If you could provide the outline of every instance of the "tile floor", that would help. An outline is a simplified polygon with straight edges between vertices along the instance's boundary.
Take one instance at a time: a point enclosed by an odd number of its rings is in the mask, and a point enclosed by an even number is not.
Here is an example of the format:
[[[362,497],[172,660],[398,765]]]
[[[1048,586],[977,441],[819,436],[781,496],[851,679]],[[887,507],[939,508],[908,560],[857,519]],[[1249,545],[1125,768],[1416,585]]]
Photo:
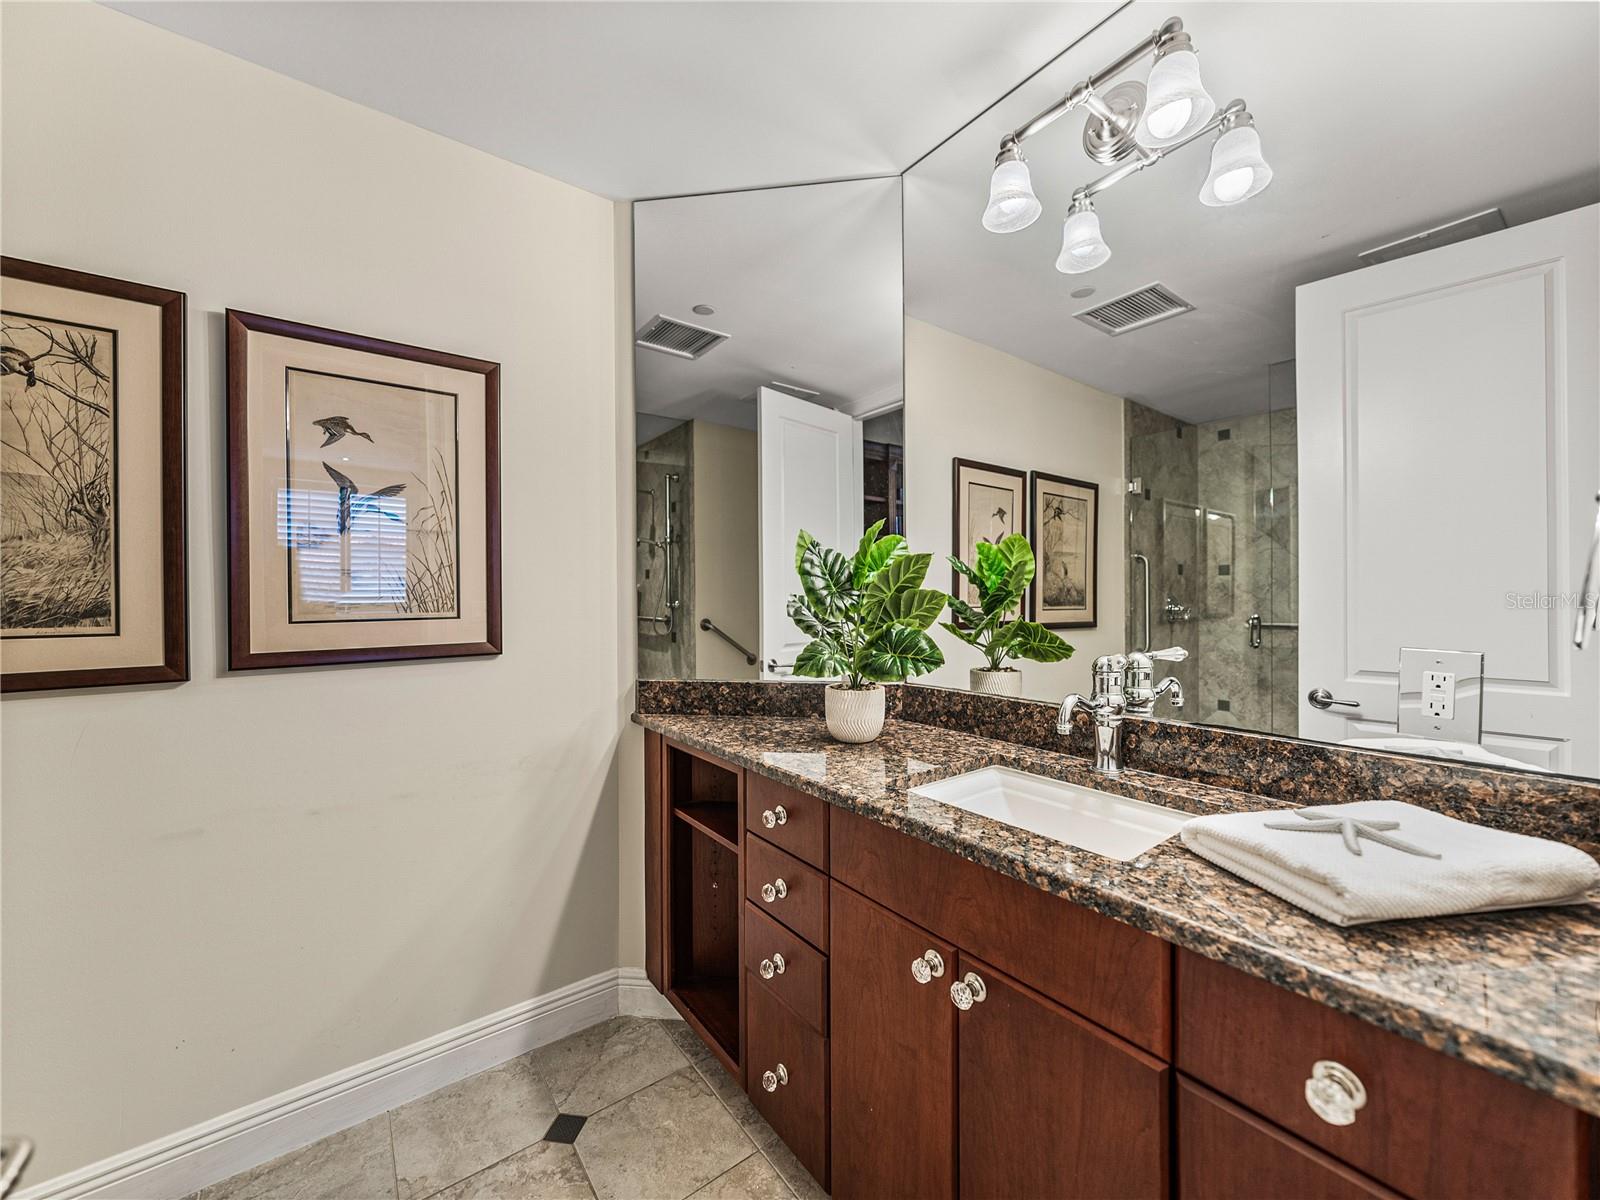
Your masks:
[[[816,1200],[826,1195],[776,1136],[713,1056],[682,1022],[620,1016],[481,1073],[194,1194],[189,1200],[659,1200]]]

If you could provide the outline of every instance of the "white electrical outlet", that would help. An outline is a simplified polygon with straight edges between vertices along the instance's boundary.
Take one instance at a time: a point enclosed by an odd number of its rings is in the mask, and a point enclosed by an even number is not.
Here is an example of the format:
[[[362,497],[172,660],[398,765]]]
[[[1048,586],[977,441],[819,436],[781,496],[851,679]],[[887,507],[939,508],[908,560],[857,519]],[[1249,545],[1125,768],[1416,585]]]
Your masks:
[[[1423,672],[1422,703],[1424,713],[1429,717],[1448,721],[1455,719],[1456,675],[1451,672],[1428,670]]]

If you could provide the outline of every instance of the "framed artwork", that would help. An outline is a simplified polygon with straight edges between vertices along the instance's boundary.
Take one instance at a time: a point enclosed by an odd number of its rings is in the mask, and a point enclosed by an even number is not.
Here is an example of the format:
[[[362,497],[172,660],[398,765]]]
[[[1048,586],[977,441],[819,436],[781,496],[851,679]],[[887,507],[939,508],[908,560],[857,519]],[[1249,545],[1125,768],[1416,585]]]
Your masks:
[[[6,257],[0,260],[0,616],[0,690],[7,692],[184,681],[188,678],[185,564],[183,374],[185,302],[184,293]]]
[[[1034,471],[1030,476],[1036,567],[1031,593],[1032,618],[1048,628],[1084,628],[1097,626],[1098,484]]]
[[[969,565],[975,562],[977,544],[982,541],[996,543],[1012,533],[1026,534],[1026,476],[1023,471],[957,458],[953,462],[953,517],[952,552]],[[979,603],[975,586],[952,570],[951,593],[975,606]]]
[[[230,668],[239,669],[499,654],[501,650],[498,364],[231,310],[227,312]]]

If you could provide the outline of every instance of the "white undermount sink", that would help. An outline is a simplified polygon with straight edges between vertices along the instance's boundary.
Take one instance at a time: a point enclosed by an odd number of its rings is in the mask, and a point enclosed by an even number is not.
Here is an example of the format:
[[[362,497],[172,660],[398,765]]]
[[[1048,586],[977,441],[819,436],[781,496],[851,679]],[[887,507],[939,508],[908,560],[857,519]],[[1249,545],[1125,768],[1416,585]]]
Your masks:
[[[928,798],[1021,829],[1027,830],[1116,860],[1130,861],[1173,836],[1193,814],[1003,767],[990,767],[910,789],[912,795]]]

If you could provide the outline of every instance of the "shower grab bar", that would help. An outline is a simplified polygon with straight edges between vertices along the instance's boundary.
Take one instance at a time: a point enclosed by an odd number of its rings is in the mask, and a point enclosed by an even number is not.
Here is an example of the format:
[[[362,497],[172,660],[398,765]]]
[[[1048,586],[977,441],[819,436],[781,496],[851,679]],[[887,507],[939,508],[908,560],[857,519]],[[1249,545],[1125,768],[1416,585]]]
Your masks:
[[[744,656],[747,665],[756,665],[758,657],[720,628],[710,618],[702,618],[698,625],[701,631],[713,633]]]
[[[1253,649],[1259,649],[1262,645],[1261,630],[1266,629],[1298,630],[1298,624],[1285,622],[1267,622],[1262,620],[1260,614],[1254,613],[1247,619],[1247,627],[1249,631],[1249,646]]]
[[[1152,616],[1151,611],[1151,593],[1150,566],[1148,557],[1143,554],[1135,553],[1130,555],[1130,561],[1143,565],[1143,636],[1137,648],[1142,651],[1149,651],[1150,645]]]

